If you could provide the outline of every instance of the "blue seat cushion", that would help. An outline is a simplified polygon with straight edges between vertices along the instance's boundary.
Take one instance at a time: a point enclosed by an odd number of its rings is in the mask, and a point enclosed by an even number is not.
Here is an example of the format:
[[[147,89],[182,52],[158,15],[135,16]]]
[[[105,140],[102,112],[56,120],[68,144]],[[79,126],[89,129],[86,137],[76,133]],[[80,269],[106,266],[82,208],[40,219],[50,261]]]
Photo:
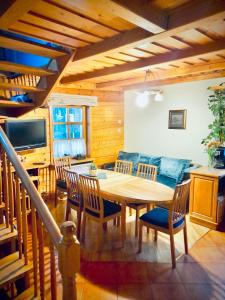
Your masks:
[[[105,218],[109,216],[117,213],[121,211],[121,206],[113,202],[107,200],[103,200],[104,210],[104,216]],[[86,213],[87,212],[91,215],[95,217],[99,217],[100,215],[101,214],[92,211],[88,209],[86,209]]]
[[[174,189],[175,189],[175,188],[177,184],[176,180],[170,177],[169,177],[162,175],[158,175],[157,178],[157,182],[161,183],[162,184],[166,185]]]
[[[154,209],[144,214],[139,219],[150,224],[165,228],[169,228],[168,217],[169,219],[169,210],[163,208],[157,207],[159,208],[154,208]],[[173,224],[173,228],[175,228],[179,226],[184,222],[184,218],[181,219]]]
[[[177,183],[181,183],[183,179],[184,174],[184,170],[190,166],[191,161],[189,160],[183,159],[179,159],[167,157],[163,157],[161,158],[160,169],[160,173],[158,174],[162,175],[167,176],[176,180]]]
[[[67,188],[66,181],[61,179],[57,179],[56,182],[57,187],[59,187],[66,190]]]
[[[133,171],[136,172],[137,170],[139,159],[139,153],[134,153],[136,152],[132,153],[123,151],[119,151],[118,156],[118,160],[122,160],[131,161],[133,164]]]

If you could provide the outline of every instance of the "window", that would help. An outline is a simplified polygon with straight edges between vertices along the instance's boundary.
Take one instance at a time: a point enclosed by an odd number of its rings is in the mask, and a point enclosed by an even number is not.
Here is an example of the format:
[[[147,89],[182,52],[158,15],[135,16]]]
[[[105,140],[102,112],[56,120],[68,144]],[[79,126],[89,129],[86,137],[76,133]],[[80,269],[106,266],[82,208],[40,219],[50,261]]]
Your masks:
[[[58,157],[66,155],[74,156],[81,155],[86,155],[86,128],[85,111],[85,107],[74,107],[67,106],[69,107],[52,107],[51,109],[53,129],[53,139],[54,157]]]

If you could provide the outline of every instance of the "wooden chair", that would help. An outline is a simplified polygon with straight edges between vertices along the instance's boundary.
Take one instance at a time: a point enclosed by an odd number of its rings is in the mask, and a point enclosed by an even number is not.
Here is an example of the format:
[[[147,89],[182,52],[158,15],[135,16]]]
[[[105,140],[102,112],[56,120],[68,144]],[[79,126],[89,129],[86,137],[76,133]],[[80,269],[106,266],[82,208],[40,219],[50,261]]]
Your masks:
[[[156,166],[147,164],[139,163],[138,166],[137,175],[135,176],[140,177],[141,177],[146,179],[155,181],[156,180],[157,172],[157,168]],[[141,208],[142,209],[146,208],[148,212],[150,209],[150,205],[146,204],[134,203],[130,203],[126,206],[128,206],[130,210],[130,216],[132,213],[131,209],[133,209],[136,211],[135,228],[135,235],[137,238],[138,234],[138,221]],[[149,233],[149,228],[148,231]]]
[[[99,235],[99,245],[101,245],[102,238],[103,232],[103,228],[108,221],[115,219],[121,215],[121,206],[113,202],[106,200],[102,199],[100,192],[100,188],[98,179],[89,177],[88,176],[80,175],[80,182],[84,203],[83,213],[82,232],[82,240],[85,241],[85,237],[86,219],[88,218],[99,223],[100,227]]]
[[[71,212],[71,209],[76,210],[77,214],[77,234],[78,240],[80,237],[80,232],[82,215],[83,207],[83,203],[81,191],[80,189],[79,178],[78,174],[73,171],[65,170],[65,175],[67,190],[67,201],[66,212],[65,221],[69,221],[69,216]]]
[[[185,250],[185,253],[188,254],[188,242],[187,238],[186,217],[186,206],[190,188],[190,179],[178,185],[177,184],[174,194],[173,200],[168,209],[157,207],[141,216],[139,220],[139,252],[141,252],[142,246],[142,230],[144,225],[155,230],[155,241],[157,241],[157,232],[160,231],[170,235],[170,241],[172,264],[172,268],[176,267],[175,249],[174,240],[174,235],[178,232],[183,229]]]
[[[132,174],[132,170],[133,164],[131,161],[120,160],[116,160],[115,164],[114,171],[117,172],[125,174]]]
[[[58,192],[65,193],[67,192],[66,182],[65,177],[64,168],[67,167],[71,168],[71,160],[70,156],[63,156],[65,157],[56,158],[53,160],[55,168],[55,178],[56,182],[55,191],[55,206],[57,206]]]

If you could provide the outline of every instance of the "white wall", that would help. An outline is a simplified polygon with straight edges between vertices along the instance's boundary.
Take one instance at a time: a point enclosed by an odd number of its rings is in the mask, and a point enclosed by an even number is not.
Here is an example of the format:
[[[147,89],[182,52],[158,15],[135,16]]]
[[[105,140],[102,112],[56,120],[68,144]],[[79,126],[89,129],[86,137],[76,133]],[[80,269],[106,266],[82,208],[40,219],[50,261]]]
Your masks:
[[[197,163],[203,164],[207,164],[207,156],[200,141],[209,133],[208,125],[211,121],[212,117],[207,105],[208,96],[213,93],[206,89],[210,86],[219,84],[225,81],[225,78],[217,79],[209,80],[163,86],[164,98],[163,102],[150,101],[147,107],[143,108],[138,107],[135,102],[137,96],[134,91],[129,91],[125,92],[125,150],[130,152],[135,151],[155,155],[162,155],[180,158],[187,158]],[[168,115],[170,109],[187,109],[187,116],[186,129],[182,130],[168,129]]]

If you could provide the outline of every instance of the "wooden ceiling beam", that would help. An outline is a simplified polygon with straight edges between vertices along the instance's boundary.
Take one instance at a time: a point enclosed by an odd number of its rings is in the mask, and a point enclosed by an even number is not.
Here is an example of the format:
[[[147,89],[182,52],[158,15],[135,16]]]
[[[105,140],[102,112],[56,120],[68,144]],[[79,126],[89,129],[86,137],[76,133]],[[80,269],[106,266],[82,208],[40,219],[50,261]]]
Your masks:
[[[125,86],[133,84],[138,84],[146,83],[157,80],[163,80],[166,78],[171,78],[179,76],[188,76],[192,74],[198,74],[204,72],[210,72],[217,71],[215,70],[221,71],[225,70],[225,62],[224,62],[220,60],[220,61],[208,63],[197,64],[193,66],[182,67],[169,69],[164,71],[157,71],[153,70],[145,81],[145,75],[128,79],[121,80],[117,80],[106,82],[98,83],[96,84],[96,88],[102,89],[103,88],[107,88],[113,86]]]
[[[109,12],[131,23],[136,25],[136,26],[144,29],[145,30],[155,34],[163,31],[167,29],[167,16],[164,12],[157,9],[150,5],[147,0],[145,3],[135,0],[98,0],[98,5],[103,5],[105,11]]]
[[[153,80],[150,82],[145,83],[133,84],[126,86],[123,87],[123,91],[128,90],[145,89],[161,87],[164,85],[168,85],[180,83],[196,81],[205,80],[215,78],[221,78],[225,76],[225,70],[219,70],[217,71],[212,71],[204,72],[200,74],[193,74],[186,76],[187,75],[182,76],[178,76],[173,78],[165,78],[161,80]]]
[[[3,0],[5,1],[1,1],[0,16],[0,28],[3,29],[7,30],[11,25],[15,23],[26,13],[37,4],[41,0],[18,0],[14,1],[8,0]]]
[[[109,55],[112,53],[123,51],[129,49],[140,46],[146,43],[157,42],[163,39],[168,37],[175,36],[181,32],[202,26],[208,23],[217,19],[221,19],[225,17],[224,2],[223,0],[207,0],[203,1],[193,1],[189,4],[177,10],[172,14],[169,17],[167,26],[167,30],[158,34],[152,34],[144,30],[139,28],[133,29],[117,35],[111,38],[106,39],[103,41],[78,49],[76,57],[74,59],[76,64],[78,61],[95,59],[103,55]]]
[[[61,83],[63,84],[90,79],[119,73],[126,72],[147,67],[152,66],[159,65],[163,63],[178,61],[189,58],[214,52],[217,52],[225,49],[225,39],[219,40],[215,42],[204,45],[199,45],[198,47],[181,50],[174,50],[167,53],[161,54],[153,57],[143,58],[143,59],[115,66],[93,71],[74,75],[70,75],[66,76],[61,79]]]

